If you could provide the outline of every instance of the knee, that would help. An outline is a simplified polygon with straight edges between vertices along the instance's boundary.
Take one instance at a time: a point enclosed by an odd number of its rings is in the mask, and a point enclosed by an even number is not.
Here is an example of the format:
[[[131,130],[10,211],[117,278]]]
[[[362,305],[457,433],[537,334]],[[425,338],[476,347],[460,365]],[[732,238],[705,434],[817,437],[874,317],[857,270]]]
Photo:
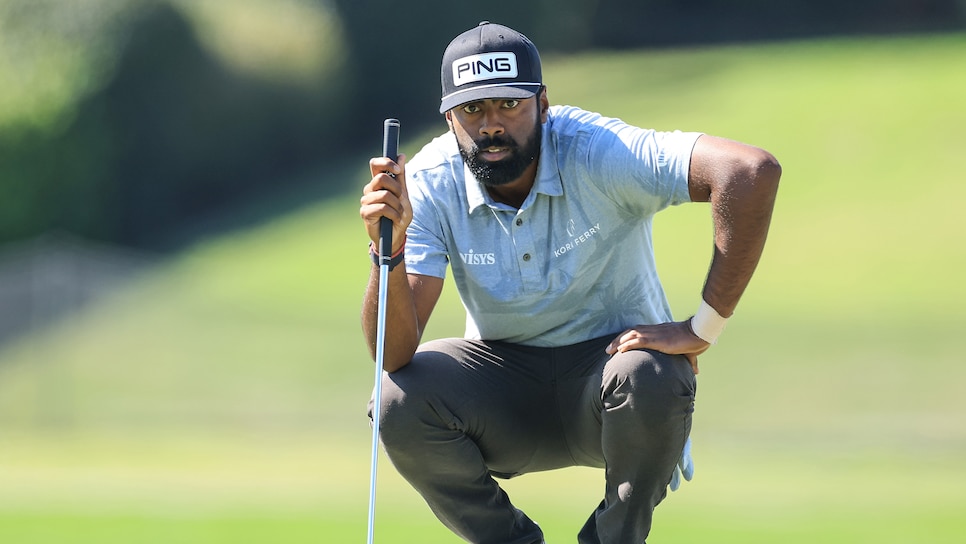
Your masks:
[[[381,385],[380,437],[385,447],[389,450],[411,442],[413,437],[425,432],[428,428],[439,425],[442,410],[432,373],[427,371],[426,365],[417,360],[419,354],[412,363],[393,373],[383,373]],[[373,404],[370,400],[370,411]]]
[[[409,364],[393,372],[383,372],[381,376],[381,400],[380,421],[384,422],[389,416],[394,418],[403,412],[417,399],[422,395],[423,386],[420,369],[421,364],[418,354]],[[369,415],[372,416],[375,392],[373,392],[373,396],[370,400],[369,407]]]
[[[416,390],[407,390],[400,386],[398,372],[391,374],[383,372],[381,387],[381,405],[379,413],[380,422],[380,437],[385,446],[389,448],[397,441],[398,437],[405,436],[410,430],[413,418],[412,414],[415,403]],[[374,399],[370,399],[370,418],[374,403]]]
[[[668,416],[672,413],[679,413],[683,407],[688,414],[692,410],[695,391],[694,375],[686,358],[682,356],[674,356],[648,350],[633,350],[615,355],[605,366],[602,384],[605,403],[610,399],[610,403],[629,403],[631,407],[646,408],[644,412],[656,416]]]

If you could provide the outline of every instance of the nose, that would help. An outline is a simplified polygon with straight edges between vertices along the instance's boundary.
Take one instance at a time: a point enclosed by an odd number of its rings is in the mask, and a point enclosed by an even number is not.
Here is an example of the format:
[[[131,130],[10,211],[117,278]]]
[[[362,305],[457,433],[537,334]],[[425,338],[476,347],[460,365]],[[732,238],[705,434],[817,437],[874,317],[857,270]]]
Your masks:
[[[499,111],[496,107],[489,107],[484,110],[483,120],[480,126],[480,135],[491,137],[497,135],[502,135],[504,132],[504,127],[500,116]]]

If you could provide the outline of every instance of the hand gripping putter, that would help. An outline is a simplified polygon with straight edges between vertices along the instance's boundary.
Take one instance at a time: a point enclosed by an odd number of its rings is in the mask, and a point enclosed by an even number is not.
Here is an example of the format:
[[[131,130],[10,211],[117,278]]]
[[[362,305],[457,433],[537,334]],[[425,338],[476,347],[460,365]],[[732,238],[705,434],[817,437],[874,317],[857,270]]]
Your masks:
[[[367,544],[373,544],[373,535],[375,511],[377,468],[380,427],[380,419],[386,324],[386,308],[388,297],[388,280],[392,249],[392,221],[383,216],[380,220],[380,234],[378,247],[380,268],[379,273],[377,328],[375,352],[375,381],[373,397],[372,422],[372,441]],[[395,161],[398,157],[398,145],[400,122],[396,119],[386,119],[384,123],[383,156]]]

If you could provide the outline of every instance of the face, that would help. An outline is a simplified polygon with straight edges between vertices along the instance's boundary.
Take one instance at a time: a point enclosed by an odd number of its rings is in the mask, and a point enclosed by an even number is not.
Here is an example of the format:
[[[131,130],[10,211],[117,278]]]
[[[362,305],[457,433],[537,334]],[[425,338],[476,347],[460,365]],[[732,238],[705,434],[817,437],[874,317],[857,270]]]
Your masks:
[[[486,186],[497,187],[518,180],[537,159],[542,135],[542,123],[545,119],[545,93],[541,92],[533,98],[521,100],[513,99],[488,99],[464,104],[447,112],[447,117],[458,141],[460,152],[466,164],[478,180]]]

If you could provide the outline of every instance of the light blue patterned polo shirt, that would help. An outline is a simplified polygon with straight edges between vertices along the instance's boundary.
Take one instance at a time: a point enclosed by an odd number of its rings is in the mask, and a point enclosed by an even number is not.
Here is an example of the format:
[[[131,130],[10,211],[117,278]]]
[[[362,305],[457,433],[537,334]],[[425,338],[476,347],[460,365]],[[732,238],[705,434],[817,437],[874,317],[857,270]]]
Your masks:
[[[406,172],[414,219],[408,230],[405,259],[408,273],[444,278],[449,264],[467,315],[465,337],[548,347],[567,345],[618,332],[635,325],[670,322],[672,315],[655,267],[651,231],[653,215],[664,208],[689,201],[687,182],[691,152],[699,133],[662,132],[634,127],[621,121],[567,106],[552,106],[544,130],[535,184],[520,210],[494,201],[463,163],[453,133],[444,134],[428,144],[407,163]]]

